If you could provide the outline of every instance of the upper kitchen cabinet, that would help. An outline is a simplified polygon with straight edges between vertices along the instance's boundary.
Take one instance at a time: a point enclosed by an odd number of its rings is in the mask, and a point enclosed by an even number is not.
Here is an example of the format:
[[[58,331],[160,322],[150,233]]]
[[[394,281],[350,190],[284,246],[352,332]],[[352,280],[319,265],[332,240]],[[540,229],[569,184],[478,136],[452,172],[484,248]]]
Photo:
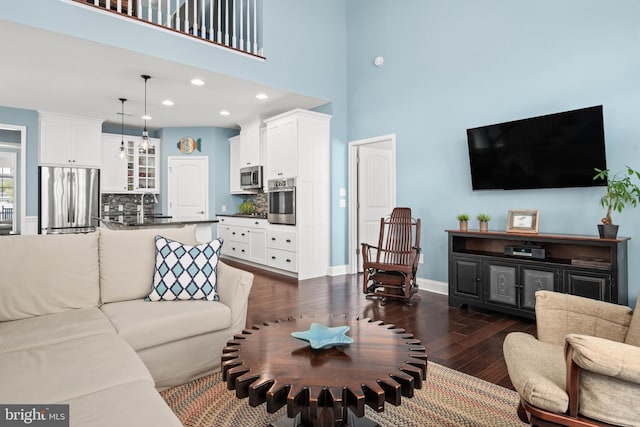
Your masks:
[[[249,191],[241,189],[240,172],[241,165],[240,162],[241,136],[237,135],[229,139],[229,153],[230,165],[229,170],[230,194],[255,194],[257,191]]]
[[[101,161],[101,131],[103,119],[99,119],[44,112],[39,112],[39,119],[40,138],[39,145],[39,161],[41,165],[88,167],[100,167]]]
[[[159,149],[161,140],[154,138],[149,138],[149,147],[146,151],[141,148],[141,136],[124,135],[124,140],[126,159],[120,158],[120,146],[123,136],[116,134],[102,134],[101,193],[138,193],[145,192],[160,193],[160,171],[159,162],[160,156]]]
[[[258,117],[238,124],[241,128],[240,136],[239,155],[239,167],[259,166],[263,164],[262,157],[264,126],[261,118]]]
[[[285,113],[264,121],[267,125],[266,132],[265,163],[265,172],[266,180],[281,178],[291,178],[297,176],[298,166],[298,119],[297,114]]]

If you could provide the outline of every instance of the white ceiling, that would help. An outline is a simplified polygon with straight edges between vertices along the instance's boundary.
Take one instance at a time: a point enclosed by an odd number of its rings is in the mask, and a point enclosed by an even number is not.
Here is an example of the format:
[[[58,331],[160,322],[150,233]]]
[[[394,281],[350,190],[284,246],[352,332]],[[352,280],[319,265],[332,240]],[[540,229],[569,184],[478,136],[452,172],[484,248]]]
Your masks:
[[[125,104],[125,126],[143,127],[144,99],[144,81],[139,75],[146,74],[151,76],[147,84],[147,113],[153,118],[146,123],[150,130],[168,127],[186,127],[209,126],[236,128],[238,123],[259,115],[267,117],[295,108],[314,108],[328,101],[280,90],[237,78],[89,41],[18,24],[10,21],[0,20],[0,70],[0,105],[12,107],[101,118],[106,122],[120,125],[121,97],[129,99]],[[194,76],[205,80],[205,86],[195,87],[189,83]],[[261,101],[256,98],[256,93],[268,93],[269,99]],[[171,108],[160,104],[165,99],[171,99],[175,104]],[[218,113],[227,109],[231,114],[225,117]]]

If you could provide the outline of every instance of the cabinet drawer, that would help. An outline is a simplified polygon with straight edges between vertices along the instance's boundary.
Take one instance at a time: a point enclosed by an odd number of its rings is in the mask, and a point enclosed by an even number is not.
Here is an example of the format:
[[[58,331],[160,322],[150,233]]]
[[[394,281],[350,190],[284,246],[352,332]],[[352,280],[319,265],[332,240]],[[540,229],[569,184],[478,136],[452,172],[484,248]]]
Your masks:
[[[289,251],[296,251],[297,247],[296,242],[297,233],[290,231],[268,230],[267,233],[267,246],[270,248],[279,249]]]
[[[249,233],[247,229],[243,227],[230,226],[228,232],[228,240],[236,242],[247,243],[248,245],[249,239]]]
[[[271,248],[267,248],[267,265],[277,268],[294,272],[297,272],[297,257],[295,252],[288,251],[277,249]]]
[[[249,245],[248,243],[233,241],[227,241],[223,246],[222,252],[226,255],[246,259],[249,254]]]

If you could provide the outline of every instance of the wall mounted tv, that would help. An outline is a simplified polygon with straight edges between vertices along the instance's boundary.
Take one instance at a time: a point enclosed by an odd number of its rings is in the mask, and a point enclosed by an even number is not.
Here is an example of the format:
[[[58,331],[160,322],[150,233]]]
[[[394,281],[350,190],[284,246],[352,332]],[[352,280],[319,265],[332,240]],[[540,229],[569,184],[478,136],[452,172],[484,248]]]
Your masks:
[[[469,129],[467,131],[470,166],[473,190],[581,187],[607,185],[603,180],[593,181],[594,168],[605,169],[606,163],[602,105]]]

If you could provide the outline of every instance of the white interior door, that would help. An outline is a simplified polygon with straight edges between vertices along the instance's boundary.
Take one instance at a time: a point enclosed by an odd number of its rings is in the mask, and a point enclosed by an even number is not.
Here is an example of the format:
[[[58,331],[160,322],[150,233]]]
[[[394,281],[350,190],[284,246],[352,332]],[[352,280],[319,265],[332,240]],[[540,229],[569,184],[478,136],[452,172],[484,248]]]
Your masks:
[[[358,145],[356,155],[357,172],[356,199],[357,206],[356,219],[356,250],[360,248],[360,243],[366,243],[377,246],[380,227],[380,219],[384,217],[389,216],[396,202],[395,149],[394,138],[382,138],[371,142]],[[362,272],[362,255],[357,256],[357,271]]]
[[[175,220],[195,220],[208,218],[208,158],[203,156],[189,157],[184,157],[170,156],[168,159],[168,212]]]

